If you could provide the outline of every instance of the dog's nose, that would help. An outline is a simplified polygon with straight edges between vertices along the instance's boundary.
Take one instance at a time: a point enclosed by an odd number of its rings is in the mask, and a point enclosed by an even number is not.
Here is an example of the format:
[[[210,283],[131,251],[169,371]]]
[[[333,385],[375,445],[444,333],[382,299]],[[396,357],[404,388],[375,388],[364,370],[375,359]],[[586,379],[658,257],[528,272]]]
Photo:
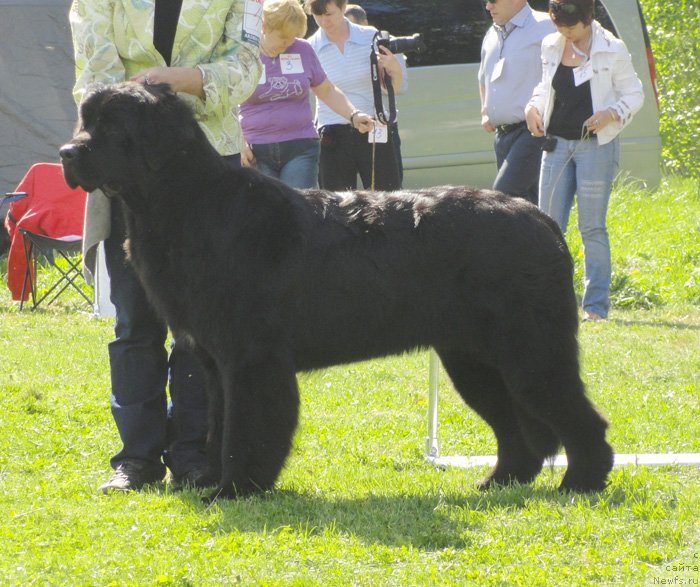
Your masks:
[[[69,143],[62,146],[59,150],[59,154],[62,160],[69,160],[74,158],[78,153],[78,147],[73,144]]]

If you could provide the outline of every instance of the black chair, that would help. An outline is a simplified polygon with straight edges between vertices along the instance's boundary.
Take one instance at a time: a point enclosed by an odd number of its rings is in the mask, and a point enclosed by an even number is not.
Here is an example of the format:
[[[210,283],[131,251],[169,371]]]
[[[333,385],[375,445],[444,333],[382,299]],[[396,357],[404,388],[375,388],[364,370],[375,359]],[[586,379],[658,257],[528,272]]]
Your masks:
[[[13,193],[7,195],[12,201],[7,215],[6,224],[11,240],[8,257],[7,284],[14,299],[20,301],[20,311],[26,302],[31,302],[31,309],[35,310],[42,303],[51,304],[63,293],[72,289],[92,307],[92,292],[84,280],[81,270],[81,253],[86,194],[84,190],[66,185],[61,164],[43,162],[32,165]],[[40,273],[42,286],[38,288],[37,281]]]
[[[10,245],[10,238],[5,226],[5,220],[9,211],[10,204],[21,199],[26,198],[28,194],[25,192],[10,192],[0,197],[0,256],[4,255],[8,250]]]
[[[23,236],[26,265],[20,307],[22,311],[26,292],[30,292],[32,303],[31,310],[34,310],[50,296],[47,306],[54,302],[67,288],[71,287],[92,307],[92,298],[87,291],[89,287],[85,282],[80,268],[81,258],[82,239],[58,239],[34,233],[20,227],[19,232]],[[60,273],[58,279],[37,300],[37,290],[36,275],[32,270],[37,259],[37,252],[52,266]],[[57,262],[57,258],[65,260],[65,266]]]

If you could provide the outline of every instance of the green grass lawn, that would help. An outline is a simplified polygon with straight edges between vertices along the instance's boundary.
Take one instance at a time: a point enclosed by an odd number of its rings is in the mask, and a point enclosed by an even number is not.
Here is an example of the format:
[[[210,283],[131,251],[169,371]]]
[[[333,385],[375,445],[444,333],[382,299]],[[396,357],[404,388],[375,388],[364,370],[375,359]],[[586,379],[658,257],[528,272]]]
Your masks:
[[[697,466],[617,467],[607,490],[598,495],[560,495],[556,491],[563,469],[545,469],[534,485],[479,492],[473,488],[485,468],[437,470],[423,460],[426,429],[428,354],[423,352],[300,375],[302,411],[294,448],[276,491],[262,497],[204,505],[196,491],[174,492],[164,484],[139,493],[106,497],[95,492],[109,473],[108,459],[120,446],[109,411],[109,381],[106,346],[112,335],[111,320],[97,319],[75,308],[72,301],[42,311],[19,313],[3,287],[0,293],[0,585],[182,585],[375,586],[446,585],[700,585],[700,470]],[[584,324],[581,331],[582,372],[591,396],[611,422],[609,437],[617,453],[700,452],[700,201],[697,181],[668,180],[656,194],[623,187],[616,190],[609,213],[615,276],[611,320]],[[440,435],[443,454],[493,454],[496,445],[488,428],[461,404],[444,377],[441,383]],[[569,236],[580,279],[580,244],[574,229]]]

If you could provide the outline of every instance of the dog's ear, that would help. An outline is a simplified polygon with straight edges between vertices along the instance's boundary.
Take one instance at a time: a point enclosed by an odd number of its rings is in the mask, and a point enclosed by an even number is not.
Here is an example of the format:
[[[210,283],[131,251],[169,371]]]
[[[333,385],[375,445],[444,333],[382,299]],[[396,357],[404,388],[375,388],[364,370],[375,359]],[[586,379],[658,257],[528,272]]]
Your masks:
[[[146,136],[144,143],[144,159],[148,167],[152,170],[159,170],[173,158],[187,148],[188,144],[192,141],[195,135],[193,125],[197,124],[189,108],[170,88],[169,84],[158,84],[146,87],[152,98],[148,102],[143,122],[143,132]]]
[[[85,126],[85,121],[90,120],[95,120],[105,93],[107,86],[100,82],[94,82],[88,85],[81,98],[78,110],[78,117],[74,131],[74,135]]]

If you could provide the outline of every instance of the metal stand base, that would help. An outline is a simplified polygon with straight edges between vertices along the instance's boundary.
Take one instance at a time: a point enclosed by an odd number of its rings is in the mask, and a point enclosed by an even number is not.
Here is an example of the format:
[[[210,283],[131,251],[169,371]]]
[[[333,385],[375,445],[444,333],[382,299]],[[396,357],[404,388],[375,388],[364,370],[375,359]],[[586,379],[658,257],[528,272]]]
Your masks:
[[[468,467],[494,466],[497,461],[496,455],[462,456],[440,456],[438,437],[438,408],[440,361],[435,351],[431,349],[430,353],[429,370],[428,432],[426,439],[426,461],[440,468],[453,467],[470,468]],[[669,453],[667,454],[614,454],[614,466],[627,465],[700,465],[700,453]],[[546,461],[544,466],[567,466],[566,456],[562,454]]]
[[[670,454],[614,454],[614,466],[631,465],[700,465],[700,453],[672,453]],[[474,456],[470,457],[464,456],[425,456],[426,461],[440,468],[454,467],[467,468],[485,466],[494,466],[498,458],[494,455]],[[545,461],[545,467],[567,467],[566,455],[562,454]]]

